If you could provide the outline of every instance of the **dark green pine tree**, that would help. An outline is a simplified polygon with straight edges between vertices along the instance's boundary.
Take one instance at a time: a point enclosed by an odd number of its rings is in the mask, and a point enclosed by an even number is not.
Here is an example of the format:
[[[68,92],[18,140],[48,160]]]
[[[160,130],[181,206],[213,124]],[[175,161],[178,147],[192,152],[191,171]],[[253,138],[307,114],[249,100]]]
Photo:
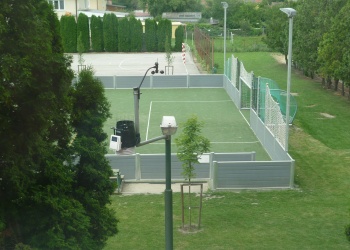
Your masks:
[[[78,17],[77,26],[77,38],[82,40],[80,41],[82,45],[83,51],[78,51],[81,52],[88,52],[90,49],[90,36],[89,31],[90,33],[89,24],[89,20],[87,16],[85,14],[81,13],[80,13]],[[77,43],[79,44],[79,40]]]
[[[107,237],[117,233],[117,220],[112,210],[106,206],[110,203],[110,196],[116,188],[115,184],[108,179],[113,173],[108,161],[105,157],[106,152],[106,146],[104,142],[108,136],[103,130],[103,124],[110,116],[109,110],[110,106],[104,94],[104,89],[101,82],[94,77],[92,69],[89,68],[80,72],[78,81],[72,93],[73,103],[72,125],[76,136],[72,144],[73,155],[77,161],[73,166],[75,183],[72,188],[74,197],[84,206],[86,214],[89,218],[90,222],[87,228],[91,239],[90,246],[94,249],[101,249],[104,245]]]
[[[143,29],[141,21],[136,19],[135,17],[130,17],[129,21],[130,29],[130,51],[133,52],[141,52],[142,46],[142,39]]]
[[[103,32],[104,50],[107,52],[114,52],[118,51],[118,39],[117,41],[118,35],[118,20],[114,14],[104,14],[103,21]]]
[[[71,103],[68,95],[73,77],[73,72],[69,69],[70,61],[64,56],[59,31],[59,22],[56,15],[46,0],[1,0],[0,5],[0,46],[1,65],[0,70],[1,87],[0,98],[0,214],[4,223],[0,235],[0,249],[13,249],[17,243],[23,243],[39,249],[61,249],[78,248],[84,241],[85,226],[89,219],[86,215],[82,205],[71,197],[71,189],[73,181],[72,171],[67,167],[68,158],[67,149],[72,136],[69,125]]]
[[[103,46],[103,24],[101,18],[94,15],[91,18],[91,46],[93,51],[96,52],[102,52],[104,47]]]
[[[130,52],[130,47],[131,49],[130,42],[130,25],[129,21],[127,17],[123,17],[125,18],[120,19],[118,25],[118,47],[120,52]]]
[[[182,25],[180,25],[180,27],[179,25],[175,31],[175,42],[174,51],[179,52],[183,51],[182,50],[182,44],[184,41],[184,29]]]
[[[153,19],[146,19],[145,22],[145,35],[146,51],[151,52],[156,52],[158,48],[157,41],[157,24],[155,20]]]
[[[166,37],[172,37],[172,24],[170,20],[166,19],[161,19],[158,24],[157,35],[158,52],[164,52],[165,50],[165,44],[167,41]],[[168,42],[171,43],[171,39],[169,39]]]
[[[75,19],[75,17],[71,16],[62,16],[60,20],[60,32],[61,34],[64,51],[64,52],[69,53],[73,53],[77,52],[77,25]]]
[[[0,78],[2,82],[0,86],[0,236],[0,249],[14,249],[19,242],[35,249],[101,249],[107,237],[116,233],[116,220],[113,213],[105,206],[114,187],[110,182],[101,185],[100,180],[106,180],[112,171],[107,168],[100,140],[105,137],[96,130],[89,135],[81,136],[81,132],[73,141],[72,132],[78,132],[74,120],[77,116],[72,108],[76,89],[72,89],[73,72],[69,69],[71,61],[64,55],[59,32],[59,23],[56,15],[46,0],[1,0],[0,5]],[[91,170],[91,179],[81,177],[81,164],[90,149],[91,160],[97,170]],[[86,188],[87,198],[80,197],[85,187],[95,187],[95,182],[100,183],[99,193],[95,193]],[[72,151],[82,160],[72,163]],[[83,113],[82,108],[78,112]]]

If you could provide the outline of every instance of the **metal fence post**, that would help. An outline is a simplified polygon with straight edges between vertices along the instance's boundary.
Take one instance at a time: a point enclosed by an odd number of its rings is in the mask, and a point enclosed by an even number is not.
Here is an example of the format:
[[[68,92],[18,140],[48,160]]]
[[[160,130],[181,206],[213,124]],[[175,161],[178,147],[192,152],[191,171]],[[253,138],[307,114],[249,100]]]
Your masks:
[[[137,153],[135,155],[135,178],[136,180],[140,180],[141,178],[141,162],[140,155],[141,154]]]

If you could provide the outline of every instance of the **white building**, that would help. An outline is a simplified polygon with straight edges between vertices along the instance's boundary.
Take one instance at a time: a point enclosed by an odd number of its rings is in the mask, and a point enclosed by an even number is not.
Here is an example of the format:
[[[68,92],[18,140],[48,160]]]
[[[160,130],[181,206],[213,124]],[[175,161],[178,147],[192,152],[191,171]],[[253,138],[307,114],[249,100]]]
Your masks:
[[[107,0],[48,0],[48,2],[52,4],[59,18],[63,15],[71,15],[75,16],[79,15],[80,11],[95,10],[101,11],[105,11],[106,9],[107,4]]]

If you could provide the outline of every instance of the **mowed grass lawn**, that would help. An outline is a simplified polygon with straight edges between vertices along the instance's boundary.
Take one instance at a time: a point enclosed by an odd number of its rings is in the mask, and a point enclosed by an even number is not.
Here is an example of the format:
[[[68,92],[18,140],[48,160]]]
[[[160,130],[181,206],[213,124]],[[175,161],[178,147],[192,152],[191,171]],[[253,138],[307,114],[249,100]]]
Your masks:
[[[298,102],[298,112],[290,132],[289,151],[296,162],[295,189],[286,191],[207,192],[203,202],[202,231],[195,234],[183,234],[177,230],[181,224],[180,194],[174,193],[174,249],[350,249],[350,244],[346,239],[344,232],[345,226],[350,223],[350,177],[350,122],[349,101],[333,92],[322,88],[321,84],[306,78],[293,70],[292,83],[292,90]],[[112,205],[119,219],[119,234],[109,239],[105,249],[164,249],[164,195],[145,195],[125,196],[112,196]],[[271,53],[235,53],[243,62],[247,70],[253,70],[256,76],[268,77],[278,82],[281,88],[285,88],[287,67],[274,59]]]

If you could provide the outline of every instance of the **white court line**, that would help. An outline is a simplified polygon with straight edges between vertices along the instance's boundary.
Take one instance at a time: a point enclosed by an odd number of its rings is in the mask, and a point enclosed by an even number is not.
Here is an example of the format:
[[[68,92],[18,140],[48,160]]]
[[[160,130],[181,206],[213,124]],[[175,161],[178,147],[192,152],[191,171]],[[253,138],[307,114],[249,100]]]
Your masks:
[[[122,60],[119,64],[118,67],[119,69],[126,70],[127,68],[122,67],[122,65],[125,61],[126,60]]]
[[[150,119],[152,107],[152,103],[153,103],[151,100],[150,105],[148,118],[148,122],[146,132],[146,140],[145,138],[146,142],[148,139],[148,135],[150,124]]]
[[[214,101],[216,100],[212,101],[152,101],[155,102],[165,102],[172,103],[177,102],[181,103],[179,102],[184,103],[194,103],[196,102],[201,103],[205,103],[220,102],[232,102],[232,100],[228,99],[230,100],[220,100]]]

